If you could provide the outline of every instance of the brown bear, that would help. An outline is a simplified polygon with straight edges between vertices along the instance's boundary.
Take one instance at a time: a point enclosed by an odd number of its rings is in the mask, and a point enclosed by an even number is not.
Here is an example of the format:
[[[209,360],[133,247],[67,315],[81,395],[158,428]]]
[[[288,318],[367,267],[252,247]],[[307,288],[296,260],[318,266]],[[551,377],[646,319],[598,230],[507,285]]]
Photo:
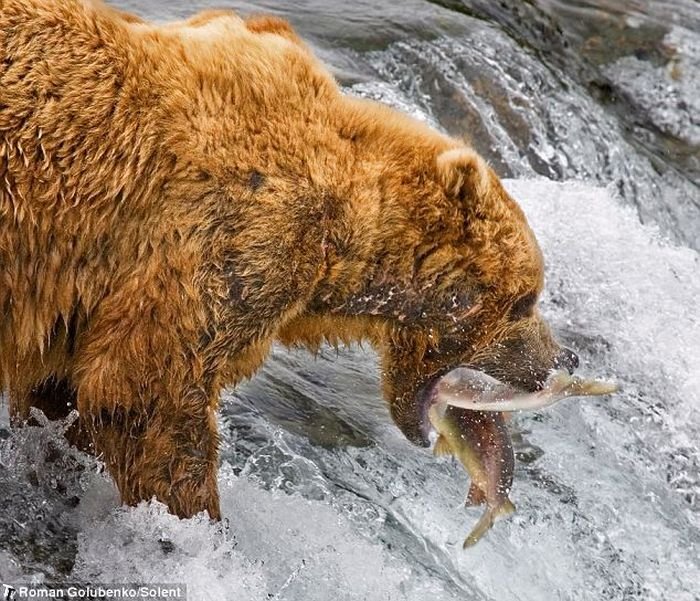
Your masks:
[[[450,367],[467,364],[524,389],[537,390],[553,366],[575,367],[576,355],[556,344],[535,306],[543,284],[542,256],[522,212],[484,161],[469,147],[385,106],[342,94],[331,76],[283,20],[264,17],[245,21],[228,11],[209,11],[179,24],[155,25],[89,0],[0,0],[0,381],[15,423],[27,421],[32,405],[57,419],[78,408],[80,429],[75,438],[103,458],[126,504],[157,497],[180,517],[203,511],[218,519],[216,409],[221,390],[255,374],[274,341],[306,346],[368,339],[381,354],[384,393],[396,424],[411,441],[425,445],[423,391]]]

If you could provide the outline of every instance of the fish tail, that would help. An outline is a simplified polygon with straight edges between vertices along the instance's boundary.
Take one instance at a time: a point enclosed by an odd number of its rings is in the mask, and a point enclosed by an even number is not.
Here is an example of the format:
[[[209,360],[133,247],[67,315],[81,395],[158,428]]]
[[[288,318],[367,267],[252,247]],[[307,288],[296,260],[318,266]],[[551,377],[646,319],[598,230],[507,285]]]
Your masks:
[[[494,524],[496,518],[512,514],[516,510],[515,505],[507,498],[500,505],[493,507],[488,507],[463,543],[463,549],[474,546]]]
[[[474,546],[493,525],[495,516],[494,513],[494,508],[489,507],[487,509],[466,538],[463,544],[464,549]]]
[[[515,506],[510,499],[506,498],[495,510],[495,517],[502,517],[510,515],[516,511],[516,507]]]

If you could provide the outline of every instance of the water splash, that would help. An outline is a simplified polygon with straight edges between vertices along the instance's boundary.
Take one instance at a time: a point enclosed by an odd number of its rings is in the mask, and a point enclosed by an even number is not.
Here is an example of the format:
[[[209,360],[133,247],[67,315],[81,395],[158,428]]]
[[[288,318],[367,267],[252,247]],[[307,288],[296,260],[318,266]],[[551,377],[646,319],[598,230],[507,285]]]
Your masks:
[[[501,521],[470,553],[461,551],[463,533],[480,511],[461,508],[468,482],[462,468],[407,443],[395,429],[379,396],[376,357],[369,349],[323,350],[316,360],[304,353],[276,349],[259,376],[224,398],[221,419],[223,442],[220,484],[225,525],[212,525],[201,518],[178,521],[157,505],[118,508],[112,485],[93,460],[76,461],[73,451],[48,452],[60,444],[60,425],[3,434],[0,444],[0,486],[8,502],[0,520],[3,533],[26,506],[46,508],[56,527],[36,530],[31,545],[47,551],[39,562],[31,548],[5,540],[0,558],[0,574],[45,579],[187,581],[194,599],[246,598],[315,599],[496,599],[539,600],[543,598],[696,600],[694,574],[700,570],[700,541],[698,455],[700,377],[695,358],[700,355],[698,253],[665,243],[654,230],[639,225],[634,212],[620,208],[606,191],[581,184],[513,180],[506,185],[521,202],[542,244],[549,268],[543,310],[560,335],[580,353],[586,372],[616,377],[625,392],[605,400],[565,401],[548,410],[515,419],[518,461],[512,498],[519,510],[512,519]],[[78,498],[78,505],[66,506],[64,493],[48,484],[55,480]]]

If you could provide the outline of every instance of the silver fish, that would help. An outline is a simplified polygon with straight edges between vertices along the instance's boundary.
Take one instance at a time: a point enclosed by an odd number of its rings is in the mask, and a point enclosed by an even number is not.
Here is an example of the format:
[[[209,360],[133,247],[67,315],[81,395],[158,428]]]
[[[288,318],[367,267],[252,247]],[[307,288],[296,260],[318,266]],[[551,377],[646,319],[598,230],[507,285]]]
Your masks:
[[[511,440],[505,424],[504,412],[540,409],[572,396],[595,396],[613,393],[619,388],[613,383],[583,378],[561,370],[551,374],[540,391],[528,394],[478,371],[463,366],[450,371],[436,383],[427,417],[438,434],[434,449],[436,455],[454,455],[462,464],[470,476],[471,482],[466,505],[486,505],[486,510],[463,543],[464,548],[474,545],[492,526],[497,518],[514,513],[515,507],[508,497],[513,482],[514,458]]]
[[[552,373],[541,390],[530,393],[522,392],[511,386],[501,382],[482,372],[465,367],[459,367],[445,374],[436,384],[435,402],[471,410],[505,412],[540,409],[552,405],[565,398],[575,396],[597,396],[610,394],[619,390],[616,384],[599,380],[583,378],[560,370]]]

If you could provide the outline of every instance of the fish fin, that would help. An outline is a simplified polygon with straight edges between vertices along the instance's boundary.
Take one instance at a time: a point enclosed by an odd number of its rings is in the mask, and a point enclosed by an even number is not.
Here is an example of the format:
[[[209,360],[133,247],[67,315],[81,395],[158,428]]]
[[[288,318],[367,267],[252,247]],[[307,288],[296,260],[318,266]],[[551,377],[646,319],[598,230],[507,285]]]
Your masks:
[[[576,378],[568,388],[568,392],[570,396],[601,396],[616,393],[619,389],[618,385],[612,382],[607,382],[599,380],[591,380],[580,378]]]
[[[482,489],[472,482],[469,489],[464,506],[469,507],[483,505],[486,501],[486,496]]]
[[[434,456],[453,455],[454,453],[446,437],[440,434],[434,446],[433,451]]]
[[[516,510],[515,506],[510,499],[506,498],[501,505],[500,505],[495,509],[494,517],[500,517],[507,516],[513,514]]]

